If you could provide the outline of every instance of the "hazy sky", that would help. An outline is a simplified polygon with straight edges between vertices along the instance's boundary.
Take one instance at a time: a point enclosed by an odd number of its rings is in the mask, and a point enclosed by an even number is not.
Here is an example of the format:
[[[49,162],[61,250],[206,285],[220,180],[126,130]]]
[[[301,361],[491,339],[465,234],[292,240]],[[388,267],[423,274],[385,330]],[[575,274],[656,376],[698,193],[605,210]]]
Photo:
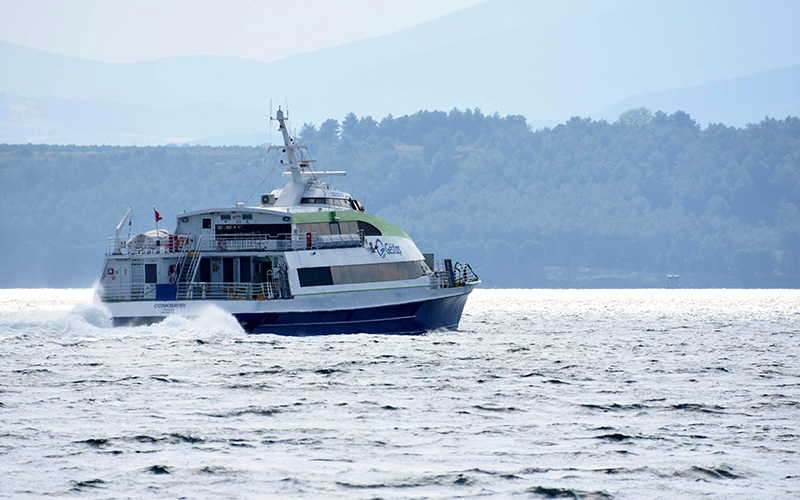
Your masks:
[[[290,55],[398,31],[484,1],[480,0],[228,0],[0,0],[0,40],[36,48],[44,51],[99,61],[116,62],[145,61],[180,55],[225,55],[270,61]]]

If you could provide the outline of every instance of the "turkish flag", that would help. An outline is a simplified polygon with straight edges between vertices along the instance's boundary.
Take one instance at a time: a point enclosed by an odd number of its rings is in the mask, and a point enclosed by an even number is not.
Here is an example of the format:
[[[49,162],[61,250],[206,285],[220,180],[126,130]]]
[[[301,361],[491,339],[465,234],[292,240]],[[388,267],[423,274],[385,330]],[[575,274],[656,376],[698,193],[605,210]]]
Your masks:
[[[160,215],[158,211],[154,208],[155,216],[155,218],[156,222],[157,222],[163,219]]]

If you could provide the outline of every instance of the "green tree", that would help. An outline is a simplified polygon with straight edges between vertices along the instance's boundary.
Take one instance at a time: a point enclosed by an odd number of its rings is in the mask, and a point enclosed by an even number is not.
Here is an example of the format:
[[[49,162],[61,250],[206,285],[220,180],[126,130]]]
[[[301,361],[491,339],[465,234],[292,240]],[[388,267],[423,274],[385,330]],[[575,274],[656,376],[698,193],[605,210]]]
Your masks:
[[[653,119],[653,115],[652,111],[645,107],[640,107],[631,109],[620,114],[618,118],[618,123],[624,126],[637,127],[643,127],[649,124]]]

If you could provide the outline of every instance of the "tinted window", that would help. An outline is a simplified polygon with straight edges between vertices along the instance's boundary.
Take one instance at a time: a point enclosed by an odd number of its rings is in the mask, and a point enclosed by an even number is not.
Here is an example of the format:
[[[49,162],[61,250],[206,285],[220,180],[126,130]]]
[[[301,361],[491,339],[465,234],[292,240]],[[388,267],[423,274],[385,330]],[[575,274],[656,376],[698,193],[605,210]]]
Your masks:
[[[342,234],[356,234],[360,231],[364,231],[365,236],[381,236],[382,234],[380,230],[371,224],[363,221],[340,221],[331,223],[324,222],[322,223],[305,223],[297,225],[298,231],[302,234],[309,232],[319,235]]]
[[[347,221],[345,222],[341,222],[339,223],[341,230],[342,234],[358,234],[358,225],[356,221]]]
[[[279,237],[285,237],[291,233],[291,224],[218,224],[216,227],[216,235],[250,234],[254,235],[269,236],[274,238]]]
[[[297,270],[301,288],[302,287],[311,286],[319,286],[332,285],[333,283],[330,267],[317,267],[315,268],[301,268]]]
[[[157,264],[153,263],[151,264],[145,264],[145,283],[158,283],[157,276]]]
[[[359,283],[369,283],[400,280],[415,279],[425,275],[420,260],[411,262],[394,262],[375,264],[369,264],[298,269],[298,276],[300,280],[301,286],[316,286],[337,285]]]
[[[358,221],[358,227],[359,231],[364,231],[365,236],[381,236],[382,234],[379,229],[371,224],[364,221]]]

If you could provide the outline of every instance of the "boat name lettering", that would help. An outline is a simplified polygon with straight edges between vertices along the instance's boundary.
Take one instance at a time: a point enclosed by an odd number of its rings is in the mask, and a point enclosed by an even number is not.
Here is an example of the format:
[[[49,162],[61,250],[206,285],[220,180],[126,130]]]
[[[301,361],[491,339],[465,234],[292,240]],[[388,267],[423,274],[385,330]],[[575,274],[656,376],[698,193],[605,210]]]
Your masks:
[[[397,245],[390,243],[383,243],[380,239],[376,239],[375,248],[380,257],[384,258],[388,255],[402,255],[402,249]]]
[[[183,303],[156,303],[158,304],[154,304],[154,308],[166,308],[170,309],[181,308],[185,308],[187,304]]]

